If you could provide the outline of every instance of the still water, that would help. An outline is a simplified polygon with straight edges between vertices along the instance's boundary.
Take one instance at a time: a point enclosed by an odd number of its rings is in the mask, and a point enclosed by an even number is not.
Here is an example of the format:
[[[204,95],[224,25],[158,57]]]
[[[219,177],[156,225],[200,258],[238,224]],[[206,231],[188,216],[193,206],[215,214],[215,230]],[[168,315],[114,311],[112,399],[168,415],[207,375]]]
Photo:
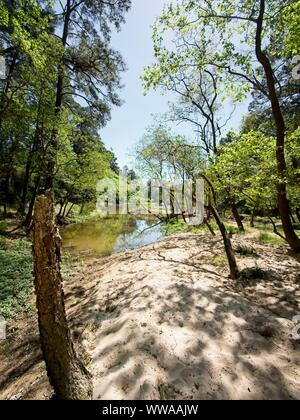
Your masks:
[[[77,224],[73,224],[66,227],[61,230],[61,234],[63,239],[63,248],[74,254],[88,257],[109,255],[115,253],[144,246],[156,242],[164,236],[164,230],[156,220],[134,219],[136,218],[125,216],[118,216],[120,217],[101,218],[94,220]]]

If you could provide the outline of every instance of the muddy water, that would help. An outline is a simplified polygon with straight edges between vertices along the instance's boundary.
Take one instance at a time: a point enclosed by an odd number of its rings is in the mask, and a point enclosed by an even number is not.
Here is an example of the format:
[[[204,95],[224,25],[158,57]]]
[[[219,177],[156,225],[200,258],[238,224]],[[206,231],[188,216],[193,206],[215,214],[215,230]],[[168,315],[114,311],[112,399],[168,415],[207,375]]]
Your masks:
[[[162,227],[158,225],[156,220],[134,219],[136,218],[125,216],[117,216],[119,217],[102,218],[82,223],[69,225],[60,231],[63,239],[63,248],[74,254],[88,257],[109,255],[115,253],[136,248],[156,242],[164,236],[164,232]]]

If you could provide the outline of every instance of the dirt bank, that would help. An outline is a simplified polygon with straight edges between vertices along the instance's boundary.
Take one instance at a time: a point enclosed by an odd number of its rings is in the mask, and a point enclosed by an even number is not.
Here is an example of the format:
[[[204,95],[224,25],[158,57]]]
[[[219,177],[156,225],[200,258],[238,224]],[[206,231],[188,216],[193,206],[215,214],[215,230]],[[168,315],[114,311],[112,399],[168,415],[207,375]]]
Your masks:
[[[220,238],[213,239],[204,235],[180,234],[165,239],[155,244],[100,260],[94,259],[76,266],[78,274],[66,281],[66,299],[74,340],[86,349],[85,362],[94,376],[94,399],[300,399],[300,343],[290,338],[293,327],[292,318],[300,313],[299,261],[283,246],[266,246],[246,238],[234,240],[235,247],[240,249],[239,266],[255,268],[245,279],[237,284],[229,280]],[[0,345],[1,365],[0,398],[49,398],[51,393],[38,346],[36,320],[26,321],[5,343]],[[35,344],[34,353],[29,346]]]

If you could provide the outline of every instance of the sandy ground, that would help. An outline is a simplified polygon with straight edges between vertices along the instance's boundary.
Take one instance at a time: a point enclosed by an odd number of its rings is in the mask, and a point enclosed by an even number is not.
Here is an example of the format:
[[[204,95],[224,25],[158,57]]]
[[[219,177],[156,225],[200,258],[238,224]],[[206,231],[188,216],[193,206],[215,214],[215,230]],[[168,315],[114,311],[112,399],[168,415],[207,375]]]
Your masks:
[[[204,235],[180,234],[165,239],[155,244],[100,260],[93,259],[76,267],[78,275],[69,279],[65,284],[68,313],[75,342],[85,348],[84,360],[94,377],[94,399],[300,399],[300,343],[290,337],[294,325],[291,318],[300,314],[300,263],[295,256],[289,255],[286,246],[265,246],[243,238],[234,241],[235,247],[242,244],[255,250],[254,254],[238,258],[240,269],[259,267],[263,278],[246,277],[238,283],[229,280],[220,238],[208,238]],[[0,348],[1,363],[0,372],[0,398],[43,399],[52,396],[40,353],[35,319],[23,321],[19,328]]]

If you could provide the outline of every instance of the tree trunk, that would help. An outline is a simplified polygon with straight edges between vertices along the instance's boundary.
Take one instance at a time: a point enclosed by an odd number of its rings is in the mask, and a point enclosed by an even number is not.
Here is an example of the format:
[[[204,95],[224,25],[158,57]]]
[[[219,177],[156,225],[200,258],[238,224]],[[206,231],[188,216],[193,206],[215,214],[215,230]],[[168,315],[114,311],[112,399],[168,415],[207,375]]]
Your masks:
[[[27,160],[24,177],[22,190],[22,194],[21,201],[18,211],[22,217],[25,213],[27,194],[28,192],[28,188],[30,177],[30,173],[32,162],[33,154],[30,152]]]
[[[230,238],[225,226],[220,217],[217,210],[214,206],[211,206],[211,211],[215,219],[221,233],[223,240],[227,258],[229,265],[230,271],[230,275],[233,280],[237,280],[239,276],[239,272],[237,264],[232,245]]]
[[[293,225],[297,224],[296,223],[296,220],[295,219],[292,211],[291,210],[291,214],[290,214]]]
[[[211,235],[215,237],[216,235],[212,227],[208,221],[207,218],[204,218],[204,223],[208,228],[211,234]]]
[[[67,219],[68,218],[74,206],[74,203],[72,203],[66,215]]]
[[[80,213],[79,213],[81,216],[84,212],[85,207],[85,203],[82,203],[80,210]]]
[[[211,220],[211,210],[209,209],[208,208],[206,218],[208,222]]]
[[[86,399],[91,397],[91,389],[90,376],[78,358],[75,353],[67,320],[64,302],[64,295],[60,270],[60,243],[61,239],[54,221],[54,200],[52,191],[48,191],[45,196],[39,197],[36,201],[34,212],[33,237],[33,256],[36,297],[41,345],[50,382],[54,389],[57,398],[63,400]]]
[[[66,215],[67,208],[69,203],[68,199],[66,199],[63,210],[62,217],[64,218]]]
[[[31,148],[30,152],[29,152],[26,164],[24,177],[22,191],[21,203],[19,209],[19,213],[23,216],[25,212],[27,195],[28,195],[28,189],[31,176],[32,167],[34,159],[35,152],[38,150],[39,146],[39,120],[38,122],[41,105],[41,100],[39,100],[38,110],[37,112],[38,116],[37,118],[35,131]],[[41,94],[42,96],[42,91]]]
[[[45,182],[45,190],[52,189],[54,180],[57,154],[59,146],[59,141],[58,137],[59,133],[57,127],[55,127],[52,132],[50,142],[50,151],[48,151],[47,176]],[[63,102],[64,73],[64,63],[62,62],[58,69],[58,73],[56,89],[55,116],[59,118]],[[65,7],[64,19],[62,35],[62,45],[66,48],[69,31],[69,27],[71,20],[72,7],[71,6],[71,0],[67,0]]]
[[[233,201],[231,205],[232,213],[235,220],[239,229],[241,232],[245,232],[244,226],[240,215],[238,211],[238,209],[236,203]]]
[[[64,205],[64,200],[61,200],[60,203],[60,207],[57,217],[60,217],[62,214],[63,209]]]
[[[300,221],[300,208],[297,207],[296,209],[296,213],[299,223]]]
[[[38,190],[40,183],[40,179],[37,179],[35,183],[34,190],[33,189],[32,195],[29,206],[27,214],[25,219],[23,223],[23,226],[28,227],[31,225],[33,211],[36,198]]]
[[[265,10],[265,0],[260,0],[260,9],[259,16],[257,20],[256,43],[256,55],[258,60],[263,67],[266,77],[268,88],[268,96],[270,100],[277,133],[276,155],[277,163],[277,168],[280,179],[277,186],[277,198],[279,211],[286,239],[292,249],[296,252],[300,252],[300,240],[296,235],[290,215],[291,214],[289,202],[287,196],[287,189],[285,180],[286,176],[287,168],[285,157],[285,135],[286,129],[284,120],[276,90],[276,83],[274,73],[269,59],[262,47],[262,39]]]

